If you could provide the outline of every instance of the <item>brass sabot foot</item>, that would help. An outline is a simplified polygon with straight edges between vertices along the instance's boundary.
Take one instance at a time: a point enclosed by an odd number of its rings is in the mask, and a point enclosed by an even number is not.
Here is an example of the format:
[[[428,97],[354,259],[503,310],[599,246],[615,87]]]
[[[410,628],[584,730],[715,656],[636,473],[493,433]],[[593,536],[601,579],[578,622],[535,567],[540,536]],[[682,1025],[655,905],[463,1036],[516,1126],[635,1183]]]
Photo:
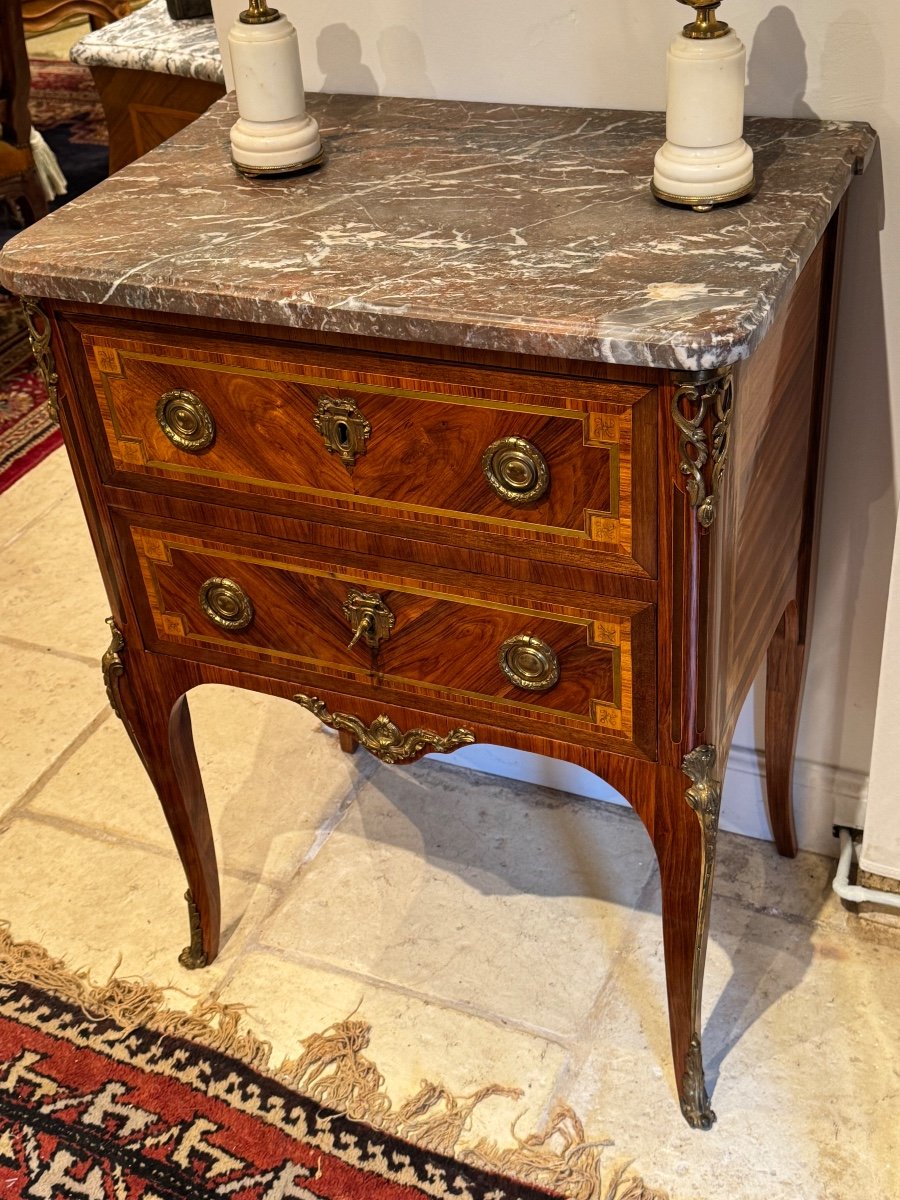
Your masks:
[[[696,1035],[692,1038],[688,1051],[682,1083],[680,1101],[683,1114],[689,1125],[693,1128],[709,1131],[717,1119],[711,1106],[706,1087],[700,1039]]]
[[[190,933],[190,944],[182,950],[179,956],[179,961],[181,965],[190,970],[205,968],[208,964],[208,959],[203,946],[201,920],[199,911],[193,898],[191,890],[189,888],[184,895],[188,905]]]

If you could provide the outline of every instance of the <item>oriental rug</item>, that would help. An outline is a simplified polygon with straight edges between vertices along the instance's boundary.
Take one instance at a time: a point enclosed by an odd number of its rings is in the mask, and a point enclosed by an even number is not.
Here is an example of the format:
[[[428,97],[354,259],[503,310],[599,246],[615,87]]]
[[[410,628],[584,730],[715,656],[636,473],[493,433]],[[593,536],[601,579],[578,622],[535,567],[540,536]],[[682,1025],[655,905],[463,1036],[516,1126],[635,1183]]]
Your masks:
[[[38,128],[56,155],[67,181],[67,193],[51,203],[51,212],[106,178],[108,162],[107,133],[101,104],[88,69],[55,60],[32,59],[32,87],[29,106],[33,124]],[[35,371],[18,302],[0,287],[0,494],[61,444],[61,436],[46,410],[46,393]],[[19,231],[14,211],[0,212],[0,246]]]
[[[462,1099],[428,1082],[415,1097],[395,1110],[375,1064],[364,1055],[370,1027],[352,1018],[302,1040],[303,1054],[274,1071],[268,1067],[270,1047],[242,1027],[242,1008],[200,1000],[190,1013],[168,1010],[158,988],[117,978],[98,988],[32,943],[14,943],[7,926],[0,924],[0,1197],[54,1200],[291,1200],[544,1200],[559,1195],[575,1200],[666,1200],[623,1167],[601,1171],[602,1145],[589,1145],[572,1111],[560,1106],[543,1133],[519,1140],[507,1151],[484,1141],[460,1150],[460,1138],[476,1106],[492,1095],[517,1095],[516,1090],[492,1085]]]

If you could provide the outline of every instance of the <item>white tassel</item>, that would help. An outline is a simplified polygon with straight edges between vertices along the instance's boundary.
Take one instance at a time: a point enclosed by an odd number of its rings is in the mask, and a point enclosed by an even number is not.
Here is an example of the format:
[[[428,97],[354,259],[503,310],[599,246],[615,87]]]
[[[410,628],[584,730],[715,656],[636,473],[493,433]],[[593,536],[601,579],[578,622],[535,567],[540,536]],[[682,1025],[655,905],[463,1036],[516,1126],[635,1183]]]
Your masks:
[[[32,127],[30,137],[30,143],[40,181],[48,202],[54,200],[57,196],[65,194],[67,190],[67,182],[59,166],[57,158],[39,131]]]

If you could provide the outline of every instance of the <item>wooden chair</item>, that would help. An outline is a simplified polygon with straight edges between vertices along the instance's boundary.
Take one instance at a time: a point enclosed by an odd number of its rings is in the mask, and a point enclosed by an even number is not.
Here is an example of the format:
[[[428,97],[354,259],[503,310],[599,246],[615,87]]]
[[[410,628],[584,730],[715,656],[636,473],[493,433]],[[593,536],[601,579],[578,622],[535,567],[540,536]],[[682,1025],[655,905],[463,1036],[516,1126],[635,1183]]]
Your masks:
[[[97,28],[129,14],[132,7],[131,0],[20,0],[25,32],[29,34],[47,32],[68,19],[88,17],[93,28]]]
[[[36,168],[30,144],[31,124],[28,106],[30,87],[30,70],[26,52],[21,10],[17,3],[0,0],[0,200],[7,200],[28,224],[47,214],[47,202]]]

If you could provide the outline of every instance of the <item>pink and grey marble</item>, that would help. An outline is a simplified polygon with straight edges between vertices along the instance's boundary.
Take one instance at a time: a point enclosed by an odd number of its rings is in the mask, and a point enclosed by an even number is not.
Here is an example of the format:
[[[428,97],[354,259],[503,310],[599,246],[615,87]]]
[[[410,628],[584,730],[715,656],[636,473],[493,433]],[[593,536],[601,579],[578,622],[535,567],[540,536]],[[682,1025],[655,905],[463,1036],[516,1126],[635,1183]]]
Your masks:
[[[553,356],[691,370],[717,367],[746,357],[760,340],[852,180],[872,154],[877,138],[866,124],[749,118],[745,135],[757,154],[759,188],[753,200],[704,215],[656,204],[648,189],[654,153],[665,135],[662,114],[311,94],[308,101],[325,138],[327,162],[319,172],[290,179],[251,181],[239,177],[229,162],[228,130],[236,114],[231,95],[166,144],[13,239],[0,258],[0,282],[16,293],[236,320]]]
[[[70,59],[81,66],[141,70],[224,83],[224,73],[219,45],[212,17],[175,21],[169,16],[165,0],[150,0],[149,4],[126,17],[88,34],[71,48]]]

